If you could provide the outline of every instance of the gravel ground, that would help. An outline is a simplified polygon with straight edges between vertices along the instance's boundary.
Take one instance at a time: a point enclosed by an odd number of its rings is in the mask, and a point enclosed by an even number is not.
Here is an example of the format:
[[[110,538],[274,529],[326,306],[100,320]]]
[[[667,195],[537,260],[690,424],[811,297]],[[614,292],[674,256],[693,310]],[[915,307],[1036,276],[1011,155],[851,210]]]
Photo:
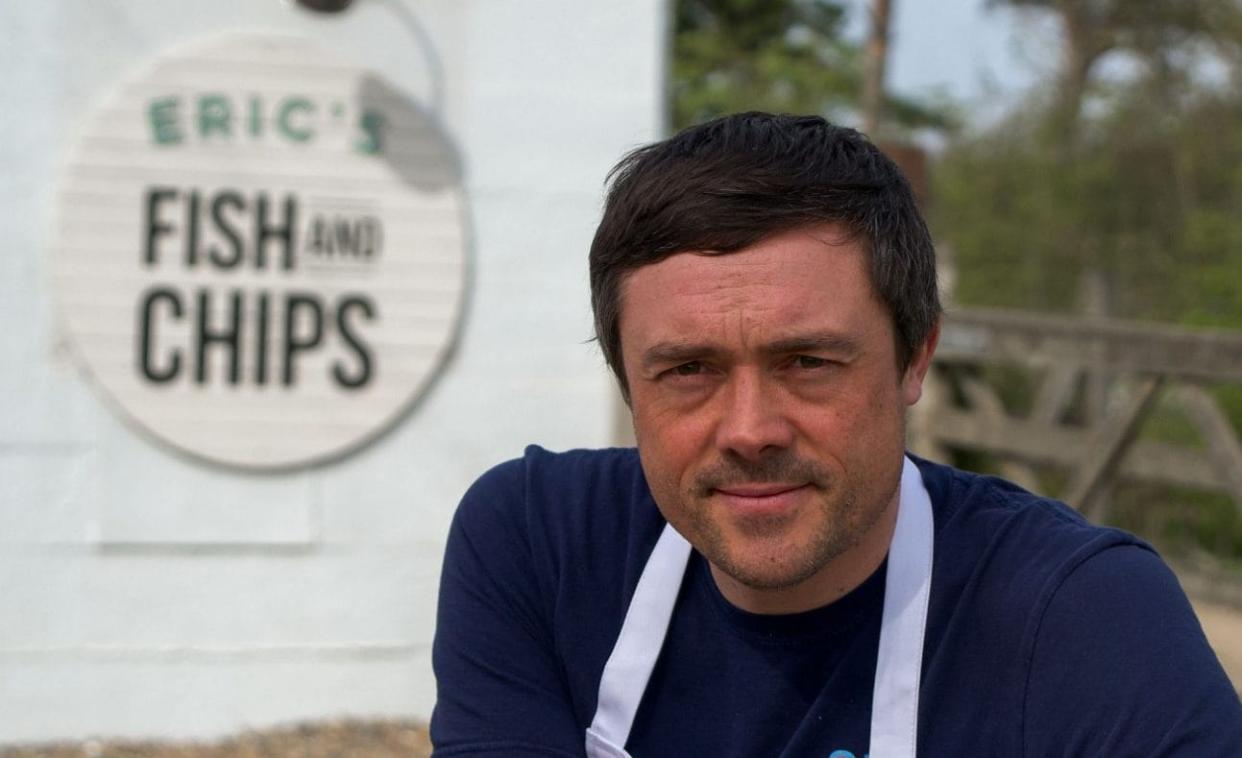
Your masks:
[[[212,743],[170,743],[166,742],[90,740],[80,744],[47,744],[0,748],[0,758],[332,758],[425,758],[431,755],[431,747],[425,726],[412,722],[377,721],[369,722],[347,721],[327,723],[311,723],[254,732]]]
[[[1236,689],[1242,692],[1242,611],[1234,607],[1208,603],[1204,601],[1194,602],[1196,612],[1213,647],[1222,665],[1230,677]]]

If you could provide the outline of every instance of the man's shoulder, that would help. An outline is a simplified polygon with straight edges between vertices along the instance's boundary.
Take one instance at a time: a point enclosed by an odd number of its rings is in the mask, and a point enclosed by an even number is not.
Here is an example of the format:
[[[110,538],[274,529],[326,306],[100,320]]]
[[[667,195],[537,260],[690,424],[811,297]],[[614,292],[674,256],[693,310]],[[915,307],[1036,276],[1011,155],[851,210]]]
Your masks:
[[[533,444],[526,447],[521,461],[530,474],[559,483],[570,482],[596,486],[633,485],[636,477],[641,480],[642,476],[637,449],[630,447],[618,447],[593,449],[581,448],[557,452]]]
[[[583,449],[555,452],[533,445],[527,447],[522,457],[501,463],[480,476],[463,497],[455,518],[457,528],[469,531],[501,530],[526,537],[536,551],[567,557],[586,550],[627,549],[635,540],[653,543],[663,522],[647,488],[636,450],[629,448]]]
[[[634,450],[574,450],[556,454],[532,445],[523,456],[492,467],[469,488],[456,511],[445,549],[433,660],[441,687],[432,727],[440,740],[506,754],[561,738],[564,751],[581,744],[581,723],[589,722],[594,693],[646,553],[654,543],[662,523],[647,491]]]
[[[1144,541],[1122,530],[1093,524],[1064,503],[1032,493],[1002,479],[965,472],[945,466],[918,461],[935,510],[936,546],[934,580],[946,598],[969,598],[968,608],[951,603],[957,610],[986,625],[991,634],[1012,644],[1028,644],[1050,602],[1087,566],[1095,576],[1110,576],[1116,583],[1146,583],[1150,572],[1140,575],[1127,575],[1134,553],[1145,556],[1141,561],[1162,565],[1154,550]]]
[[[1024,564],[1031,563],[1046,567],[1076,562],[1115,546],[1128,545],[1150,551],[1148,544],[1123,530],[1094,524],[1063,502],[1033,493],[1001,478],[973,473],[916,458],[934,507],[937,533],[954,550],[983,553]]]
[[[990,744],[982,731],[972,751],[979,754],[1164,754],[1194,734],[1212,747],[1197,754],[1237,754],[1239,702],[1207,643],[1175,576],[1146,543],[1124,531],[1092,524],[1065,504],[1033,494],[1006,481],[918,461],[935,510],[937,537],[932,606],[929,612],[927,683],[949,693],[991,688],[988,699],[945,698],[939,705],[946,723],[976,722],[1010,726],[1018,742]]]
[[[503,510],[552,509],[560,511],[570,511],[605,501],[631,500],[649,497],[636,452],[633,448],[577,449],[561,452],[550,451],[537,445],[528,445],[522,456],[496,465],[479,477],[467,492],[462,505],[474,507],[476,503]]]

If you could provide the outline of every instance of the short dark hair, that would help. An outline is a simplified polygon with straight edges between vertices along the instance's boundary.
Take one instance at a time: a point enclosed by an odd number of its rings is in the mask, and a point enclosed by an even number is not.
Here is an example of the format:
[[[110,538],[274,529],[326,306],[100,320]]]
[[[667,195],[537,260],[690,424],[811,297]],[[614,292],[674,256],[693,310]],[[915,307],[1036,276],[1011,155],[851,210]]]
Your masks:
[[[894,322],[899,368],[903,369],[928,337],[941,312],[937,288],[934,247],[911,188],[895,164],[862,134],[815,117],[750,112],[726,116],[689,128],[668,139],[636,149],[624,157],[610,173],[605,209],[588,255],[596,337],[628,400],[619,332],[621,284],[629,272],[687,250],[724,254],[747,247],[777,233],[819,223],[835,223],[865,241],[870,257],[870,279],[877,295],[888,309]]]

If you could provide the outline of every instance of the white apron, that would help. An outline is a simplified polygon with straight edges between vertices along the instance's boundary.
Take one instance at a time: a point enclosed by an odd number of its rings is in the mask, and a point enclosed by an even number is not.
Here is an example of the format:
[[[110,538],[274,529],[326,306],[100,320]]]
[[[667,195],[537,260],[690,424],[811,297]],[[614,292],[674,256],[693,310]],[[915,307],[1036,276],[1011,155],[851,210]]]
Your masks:
[[[889,553],[872,707],[869,754],[871,758],[914,758],[916,749],[919,686],[933,556],[933,522],[930,499],[917,468],[907,457],[903,465],[897,519]],[[641,575],[617,641],[602,673],[597,710],[586,734],[586,751],[589,758],[630,758],[624,749],[636,714],[665,637],[692,547],[670,526],[666,525]]]

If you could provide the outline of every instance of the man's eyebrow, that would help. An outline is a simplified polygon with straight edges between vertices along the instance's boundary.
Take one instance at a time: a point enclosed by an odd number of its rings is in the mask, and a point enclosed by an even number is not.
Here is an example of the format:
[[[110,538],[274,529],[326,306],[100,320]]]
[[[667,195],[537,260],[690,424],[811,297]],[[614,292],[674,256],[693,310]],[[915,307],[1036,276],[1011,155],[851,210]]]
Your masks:
[[[852,357],[861,352],[861,346],[854,338],[838,333],[826,332],[792,336],[774,340],[764,344],[759,348],[761,352],[770,355],[783,355],[806,352],[821,352]],[[708,359],[718,356],[723,350],[708,343],[670,341],[655,344],[642,353],[640,363],[645,368]]]
[[[677,364],[707,358],[715,355],[721,351],[708,344],[691,342],[662,342],[654,345],[643,352],[641,358],[641,365],[645,368],[650,368],[657,365]]]
[[[764,344],[761,348],[763,352],[774,355],[808,352],[823,352],[835,354],[854,355],[861,352],[861,346],[855,339],[843,334],[827,332],[793,336],[779,339]]]

